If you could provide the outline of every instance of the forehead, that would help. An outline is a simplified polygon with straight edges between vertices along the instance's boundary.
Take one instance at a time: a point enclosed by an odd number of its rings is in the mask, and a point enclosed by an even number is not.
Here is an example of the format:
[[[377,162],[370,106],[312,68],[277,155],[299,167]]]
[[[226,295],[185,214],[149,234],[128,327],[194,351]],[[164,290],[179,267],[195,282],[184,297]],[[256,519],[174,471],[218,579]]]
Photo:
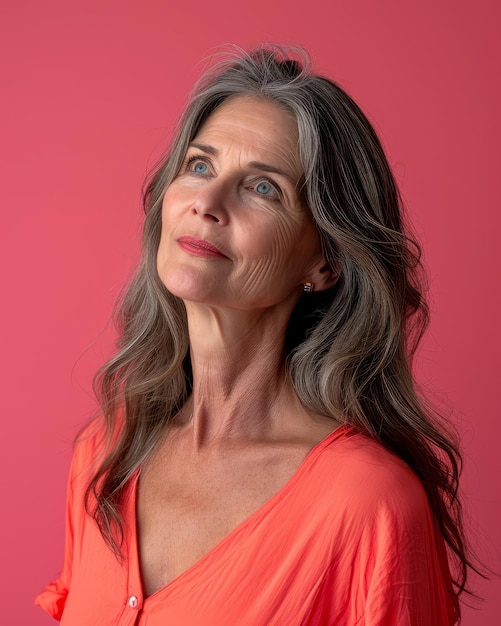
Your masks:
[[[251,95],[235,95],[228,98],[221,103],[210,115],[203,126],[205,126],[210,123],[220,123],[236,121],[236,118],[244,116],[249,121],[254,120],[259,124],[267,123],[285,128],[297,136],[297,125],[294,117],[291,112],[281,105],[265,98]]]
[[[234,96],[223,102],[208,118],[198,131],[193,141],[215,144],[216,149],[235,148],[248,153],[262,152],[270,158],[275,158],[288,163],[295,170],[302,170],[299,157],[298,138],[298,130],[296,121],[291,113],[276,103],[264,99],[251,96]]]

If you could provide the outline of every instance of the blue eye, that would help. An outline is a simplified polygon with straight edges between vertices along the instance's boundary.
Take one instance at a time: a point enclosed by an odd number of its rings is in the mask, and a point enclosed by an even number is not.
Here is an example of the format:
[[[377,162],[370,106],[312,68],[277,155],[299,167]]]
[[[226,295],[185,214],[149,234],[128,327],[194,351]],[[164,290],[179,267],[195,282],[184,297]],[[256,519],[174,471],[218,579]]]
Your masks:
[[[198,174],[203,174],[207,173],[208,169],[208,168],[207,164],[202,161],[196,161],[192,167],[192,171]]]
[[[264,195],[268,195],[272,194],[275,190],[273,186],[268,182],[266,181],[262,181],[256,185],[255,189],[259,194]]]

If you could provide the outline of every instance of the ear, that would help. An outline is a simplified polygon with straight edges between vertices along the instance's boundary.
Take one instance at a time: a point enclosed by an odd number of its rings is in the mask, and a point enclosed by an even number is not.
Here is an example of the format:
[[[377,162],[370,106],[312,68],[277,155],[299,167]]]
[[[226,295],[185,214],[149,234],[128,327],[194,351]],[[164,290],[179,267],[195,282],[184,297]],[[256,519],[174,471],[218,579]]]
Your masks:
[[[316,292],[325,290],[333,286],[339,278],[339,272],[331,267],[323,258],[322,262],[317,264],[317,267],[310,271],[304,282],[309,282],[313,283]]]

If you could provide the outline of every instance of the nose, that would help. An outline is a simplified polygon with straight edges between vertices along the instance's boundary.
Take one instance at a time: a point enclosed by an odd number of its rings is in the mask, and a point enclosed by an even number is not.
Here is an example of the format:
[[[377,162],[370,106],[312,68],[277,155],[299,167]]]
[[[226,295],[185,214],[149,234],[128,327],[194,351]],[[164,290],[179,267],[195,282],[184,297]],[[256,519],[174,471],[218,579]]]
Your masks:
[[[193,213],[197,215],[204,220],[209,220],[223,225],[228,222],[228,191],[225,184],[221,181],[210,181],[203,188],[199,190],[193,200],[191,209]]]

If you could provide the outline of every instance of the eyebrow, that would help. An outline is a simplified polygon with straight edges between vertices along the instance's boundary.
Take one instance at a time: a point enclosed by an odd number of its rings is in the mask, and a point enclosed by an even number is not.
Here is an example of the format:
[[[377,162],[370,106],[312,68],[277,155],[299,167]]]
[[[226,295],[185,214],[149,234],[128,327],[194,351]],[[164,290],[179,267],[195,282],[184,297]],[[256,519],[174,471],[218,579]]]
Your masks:
[[[201,144],[193,142],[189,143],[189,147],[194,147],[206,153],[216,156],[218,155],[218,153],[217,149],[209,145],[205,144]]]
[[[252,161],[248,163],[248,166],[254,169],[258,169],[265,172],[275,173],[282,176],[291,182],[295,186],[297,185],[297,181],[295,181],[291,175],[277,167],[262,162],[256,161]],[[198,149],[208,154],[215,156],[219,155],[219,151],[211,145],[203,144],[192,142],[188,147],[193,147]]]

